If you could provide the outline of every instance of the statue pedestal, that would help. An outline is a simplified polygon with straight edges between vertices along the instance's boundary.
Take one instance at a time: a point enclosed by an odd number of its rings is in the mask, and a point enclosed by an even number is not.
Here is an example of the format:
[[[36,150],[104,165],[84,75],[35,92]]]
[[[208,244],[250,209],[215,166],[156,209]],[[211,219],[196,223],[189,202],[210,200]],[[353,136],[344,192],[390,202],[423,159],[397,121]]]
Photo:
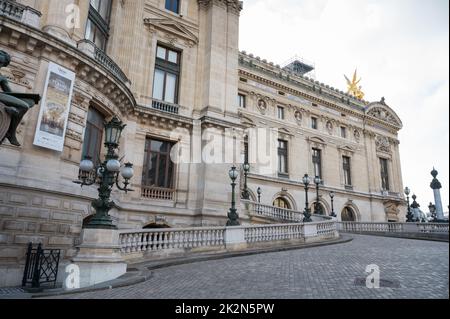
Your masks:
[[[125,274],[127,270],[127,265],[120,256],[119,235],[118,230],[90,229],[84,229],[82,233],[82,244],[78,247],[78,251],[76,255],[73,259],[73,264],[79,267],[80,273],[80,288],[88,287],[116,279]]]
[[[1,145],[9,128],[11,121],[11,120],[10,116],[6,113],[5,109],[5,105],[2,103],[0,103],[0,145]]]

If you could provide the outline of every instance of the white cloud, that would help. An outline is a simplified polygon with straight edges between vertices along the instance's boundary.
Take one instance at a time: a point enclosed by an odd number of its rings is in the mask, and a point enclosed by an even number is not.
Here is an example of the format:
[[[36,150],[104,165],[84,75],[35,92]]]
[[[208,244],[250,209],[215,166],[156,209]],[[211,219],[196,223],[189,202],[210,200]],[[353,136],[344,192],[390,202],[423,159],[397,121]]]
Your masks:
[[[444,0],[329,0],[245,0],[241,17],[240,40],[241,49],[280,64],[297,54],[315,62],[317,79],[332,86],[345,90],[344,74],[351,75],[356,67],[363,79],[362,84],[368,100],[378,100],[383,96],[402,119],[405,126],[400,135],[403,176],[404,181],[418,196],[423,207],[434,200],[429,185],[432,179],[430,172],[434,164],[440,173],[439,178],[443,185],[442,195],[445,208],[449,203],[449,164],[449,74],[448,1]]]

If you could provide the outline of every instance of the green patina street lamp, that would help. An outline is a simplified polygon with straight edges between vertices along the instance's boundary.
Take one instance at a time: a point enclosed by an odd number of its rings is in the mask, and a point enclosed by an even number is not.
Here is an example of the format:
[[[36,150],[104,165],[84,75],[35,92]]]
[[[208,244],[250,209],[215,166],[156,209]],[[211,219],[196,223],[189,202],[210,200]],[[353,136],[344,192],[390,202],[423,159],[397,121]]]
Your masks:
[[[406,187],[404,191],[404,192],[407,197],[407,222],[411,223],[414,222],[414,216],[411,210],[409,195],[410,195],[411,191],[409,188],[410,187]]]
[[[92,206],[95,210],[95,214],[87,224],[83,226],[84,228],[103,229],[117,229],[117,226],[115,226],[109,212],[115,206],[114,202],[110,200],[111,193],[114,185],[120,190],[127,192],[134,190],[127,188],[130,184],[130,179],[134,176],[133,164],[127,162],[122,168],[116,150],[119,146],[119,141],[123,130],[126,126],[115,116],[111,121],[105,124],[105,146],[107,149],[107,153],[105,157],[105,161],[96,168],[90,157],[86,157],[80,164],[80,171],[79,180],[74,182],[82,186],[90,186],[95,184],[99,184],[99,198],[92,202]],[[120,186],[119,181],[119,173],[124,178],[124,186]]]
[[[335,193],[333,192],[330,193],[331,202],[331,206],[332,210],[331,213],[331,217],[337,217],[337,216],[334,210],[334,203]]]
[[[238,172],[235,166],[234,166],[230,169],[229,174],[229,176],[232,181],[231,185],[232,187],[232,197],[231,208],[228,214],[228,219],[227,226],[240,226],[239,219],[239,217],[237,213],[236,204],[235,190],[236,184],[236,180],[238,177]]]
[[[317,215],[321,214],[320,208],[320,204],[319,199],[320,201],[319,193],[319,189],[321,181],[320,177],[318,176],[316,176],[314,180],[314,181],[316,185],[316,195],[315,210],[315,214]]]
[[[309,186],[311,182],[310,178],[307,173],[303,178],[303,183],[305,187],[305,203],[304,220],[303,220],[305,223],[310,222],[312,222],[311,215],[311,211],[309,207],[308,196],[308,192]]]
[[[242,199],[247,200],[251,199],[250,198],[250,193],[248,187],[248,175],[250,171],[250,164],[246,162],[243,166],[244,176],[244,189],[242,193]]]

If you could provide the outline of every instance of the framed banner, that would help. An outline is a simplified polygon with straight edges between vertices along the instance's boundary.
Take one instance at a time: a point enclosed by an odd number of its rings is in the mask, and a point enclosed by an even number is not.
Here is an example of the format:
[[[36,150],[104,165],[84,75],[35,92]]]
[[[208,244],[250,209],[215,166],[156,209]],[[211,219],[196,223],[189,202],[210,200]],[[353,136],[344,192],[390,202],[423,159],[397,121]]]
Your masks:
[[[63,151],[65,137],[73,90],[75,79],[75,73],[54,63],[50,62],[44,89],[43,97],[34,140],[34,145],[61,152]]]

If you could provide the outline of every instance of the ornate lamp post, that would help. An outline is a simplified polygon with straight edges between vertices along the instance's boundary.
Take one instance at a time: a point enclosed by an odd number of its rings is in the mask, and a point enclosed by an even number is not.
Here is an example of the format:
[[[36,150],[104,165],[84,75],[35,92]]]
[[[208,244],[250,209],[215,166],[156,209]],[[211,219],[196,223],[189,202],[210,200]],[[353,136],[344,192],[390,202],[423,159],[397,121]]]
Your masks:
[[[258,203],[261,203],[261,200],[262,190],[259,186],[257,190],[258,198]]]
[[[320,206],[319,199],[319,189],[321,181],[320,177],[318,176],[316,176],[314,180],[314,181],[316,185],[316,196],[317,198],[315,204],[315,213],[316,215],[320,214],[319,209],[319,204]]]
[[[90,222],[83,228],[106,229],[117,229],[117,226],[115,226],[109,212],[115,205],[110,199],[113,186],[116,185],[118,189],[127,192],[134,190],[128,188],[129,182],[134,175],[133,164],[127,162],[121,169],[121,164],[118,159],[116,152],[122,132],[125,126],[116,116],[111,121],[105,124],[105,147],[107,147],[107,153],[105,157],[105,161],[96,168],[90,158],[86,157],[80,164],[80,173],[79,180],[74,182],[82,186],[89,186],[99,183],[98,193],[100,197],[92,202],[92,206],[96,212]],[[124,179],[123,186],[120,186],[119,179],[119,172]]]
[[[407,222],[414,222],[414,216],[411,210],[410,202],[409,197],[411,191],[410,190],[407,186],[404,191],[404,192],[407,197]]]
[[[438,172],[434,167],[431,173],[433,177],[432,184],[431,182],[430,187],[433,189],[435,206],[436,210],[436,222],[444,222],[444,215],[442,201],[440,191],[442,189],[442,185],[438,179],[437,180]]]
[[[230,169],[229,174],[229,176],[232,181],[231,185],[232,187],[232,197],[231,208],[228,214],[228,219],[227,226],[238,226],[240,225],[239,221],[239,217],[237,213],[235,195],[236,180],[238,177],[238,172],[235,166],[234,166]]]
[[[309,176],[307,175],[309,174],[305,174],[305,175],[303,178],[303,183],[305,187],[305,205],[304,218],[304,222],[312,222],[311,216],[311,212],[309,207],[308,196],[308,192],[309,186],[311,181]]]
[[[331,213],[331,217],[337,217],[337,216],[334,210],[334,201],[335,193],[333,192],[330,193],[331,202],[331,206],[332,210]]]
[[[248,189],[248,184],[247,182],[248,178],[248,174],[250,170],[250,164],[246,162],[243,166],[244,174],[244,189],[242,193],[242,198],[245,200],[249,200],[250,198],[250,193]]]

